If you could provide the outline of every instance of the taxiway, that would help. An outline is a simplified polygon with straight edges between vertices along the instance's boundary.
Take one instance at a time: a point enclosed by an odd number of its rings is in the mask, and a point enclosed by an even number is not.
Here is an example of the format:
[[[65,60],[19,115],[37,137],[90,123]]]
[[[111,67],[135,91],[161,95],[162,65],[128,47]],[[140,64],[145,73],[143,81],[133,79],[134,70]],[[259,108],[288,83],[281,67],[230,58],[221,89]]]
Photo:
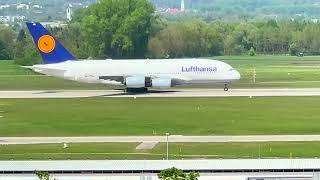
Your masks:
[[[0,98],[70,98],[93,97],[151,97],[250,97],[273,96],[320,96],[320,88],[302,88],[298,89],[230,89],[227,93],[221,89],[182,89],[164,90],[160,91],[152,90],[147,93],[125,93],[120,90],[63,90],[41,91],[0,91]]]
[[[166,142],[166,136],[99,136],[95,137],[0,137],[0,145],[15,144],[46,144],[69,143],[134,143],[138,142],[153,143],[157,143]],[[169,143],[218,143],[225,142],[223,143],[232,142],[303,142],[320,141],[320,135],[265,135],[243,136],[189,136],[173,135],[168,137]]]

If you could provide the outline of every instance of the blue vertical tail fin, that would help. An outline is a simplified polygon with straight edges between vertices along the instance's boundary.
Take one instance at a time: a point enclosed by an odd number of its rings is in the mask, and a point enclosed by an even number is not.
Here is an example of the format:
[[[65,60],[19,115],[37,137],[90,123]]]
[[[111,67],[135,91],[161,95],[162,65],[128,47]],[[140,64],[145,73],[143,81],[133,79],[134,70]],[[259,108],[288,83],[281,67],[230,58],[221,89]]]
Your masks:
[[[45,64],[49,64],[58,63],[66,61],[71,61],[75,60],[74,56],[69,52],[66,49],[61,43],[52,36],[50,32],[39,23],[34,22],[27,22],[26,24],[35,44],[41,55]]]

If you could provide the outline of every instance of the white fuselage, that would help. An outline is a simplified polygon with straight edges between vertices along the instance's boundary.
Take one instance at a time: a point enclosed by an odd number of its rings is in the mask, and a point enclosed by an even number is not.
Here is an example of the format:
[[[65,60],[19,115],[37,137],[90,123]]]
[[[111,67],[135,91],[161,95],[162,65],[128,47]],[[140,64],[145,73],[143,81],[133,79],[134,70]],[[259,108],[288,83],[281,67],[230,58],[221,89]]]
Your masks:
[[[148,77],[152,79],[161,78],[176,80],[180,84],[209,83],[223,83],[227,84],[233,81],[241,79],[239,72],[234,69],[229,65],[221,61],[202,59],[163,59],[161,60],[153,59],[151,60],[94,60],[70,61],[54,64],[33,65],[32,69],[39,73],[71,80],[89,83],[98,83],[118,85],[125,85],[125,82],[117,81],[120,77],[126,78],[127,77]]]

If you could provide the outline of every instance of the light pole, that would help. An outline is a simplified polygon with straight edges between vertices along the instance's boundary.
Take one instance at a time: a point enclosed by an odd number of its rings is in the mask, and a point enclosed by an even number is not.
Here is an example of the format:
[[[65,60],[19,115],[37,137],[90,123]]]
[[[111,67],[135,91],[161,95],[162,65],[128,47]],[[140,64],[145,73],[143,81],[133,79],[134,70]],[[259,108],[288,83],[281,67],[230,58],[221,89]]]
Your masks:
[[[165,136],[166,134],[166,151],[167,155],[165,156],[167,156],[167,160],[169,160],[169,139],[170,133],[166,133]]]

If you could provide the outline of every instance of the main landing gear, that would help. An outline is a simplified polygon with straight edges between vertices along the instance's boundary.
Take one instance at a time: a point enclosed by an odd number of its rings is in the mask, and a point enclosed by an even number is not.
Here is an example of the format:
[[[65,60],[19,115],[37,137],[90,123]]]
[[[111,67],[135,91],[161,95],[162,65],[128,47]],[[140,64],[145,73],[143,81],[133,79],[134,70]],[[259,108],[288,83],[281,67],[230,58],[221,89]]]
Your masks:
[[[131,93],[144,93],[148,92],[148,89],[146,88],[126,88],[125,87],[124,92]]]
[[[227,84],[225,84],[224,91],[228,91],[229,90]]]

